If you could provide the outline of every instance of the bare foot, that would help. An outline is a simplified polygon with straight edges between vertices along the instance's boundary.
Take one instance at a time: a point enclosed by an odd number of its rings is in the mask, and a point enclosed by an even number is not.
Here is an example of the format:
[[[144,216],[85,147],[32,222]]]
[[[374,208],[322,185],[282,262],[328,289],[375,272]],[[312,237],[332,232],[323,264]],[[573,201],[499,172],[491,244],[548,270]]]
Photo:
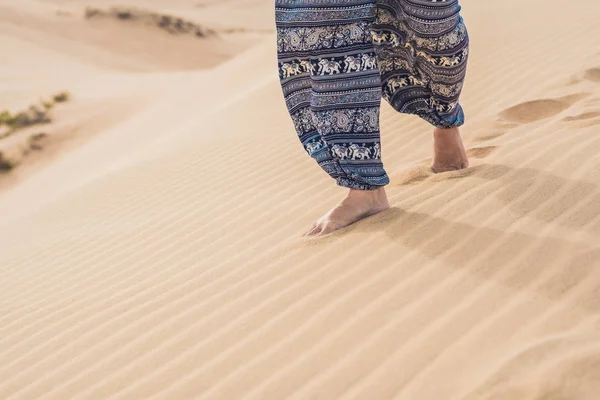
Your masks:
[[[438,173],[467,168],[469,164],[468,158],[458,128],[453,128],[451,129],[435,129],[434,134],[434,159],[432,168],[435,173]]]
[[[389,209],[389,205],[384,187],[379,189],[370,191],[364,190],[350,190],[348,196],[329,212],[312,225],[312,226],[304,236],[316,237],[323,236],[348,226],[363,219]]]

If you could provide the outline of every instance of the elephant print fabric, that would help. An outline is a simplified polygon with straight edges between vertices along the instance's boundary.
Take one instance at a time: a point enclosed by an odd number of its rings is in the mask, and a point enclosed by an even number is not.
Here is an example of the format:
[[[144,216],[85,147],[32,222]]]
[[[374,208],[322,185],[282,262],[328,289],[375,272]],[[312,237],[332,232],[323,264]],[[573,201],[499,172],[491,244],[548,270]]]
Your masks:
[[[459,100],[466,72],[469,42],[466,28],[460,15],[460,4],[455,0],[276,0],[276,13],[279,74],[287,106],[302,144],[308,153],[341,186],[354,189],[373,190],[390,183],[381,160],[379,116],[381,97],[385,98],[397,112],[415,114],[439,128],[452,128],[464,124],[464,116]]]

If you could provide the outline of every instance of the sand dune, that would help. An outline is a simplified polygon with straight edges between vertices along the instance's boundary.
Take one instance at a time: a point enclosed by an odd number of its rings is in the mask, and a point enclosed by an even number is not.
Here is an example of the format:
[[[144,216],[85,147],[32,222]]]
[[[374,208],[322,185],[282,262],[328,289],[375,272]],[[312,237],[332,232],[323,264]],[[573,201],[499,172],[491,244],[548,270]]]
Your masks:
[[[26,172],[21,165],[16,173],[0,175],[0,187],[7,187],[45,166],[46,162],[56,158],[49,156],[65,153],[83,143],[85,139],[134,115],[134,110],[147,110],[148,103],[165,102],[162,97],[174,91],[168,87],[172,81],[200,78],[199,71],[213,68],[242,53],[252,43],[264,38],[267,31],[250,31],[243,25],[231,25],[226,29],[205,28],[203,24],[173,16],[163,6],[155,10],[142,8],[158,4],[150,2],[131,2],[127,5],[115,7],[98,4],[101,8],[86,6],[81,2],[57,1],[28,1],[15,4],[0,2],[0,31],[3,47],[10,56],[0,66],[0,71],[6,82],[0,89],[0,111],[18,112],[29,107],[50,93],[66,90],[74,92],[74,104],[51,124],[3,141],[0,145],[0,158],[10,158],[10,165],[25,159]],[[29,147],[29,135],[49,132],[45,153],[31,153]],[[103,112],[109,113],[101,124],[88,124],[89,114],[98,115]],[[193,94],[196,98],[205,96],[204,89]],[[193,76],[187,76],[183,71],[193,70]],[[0,126],[0,136],[4,136],[4,128]]]
[[[463,131],[473,166],[466,170],[435,175],[430,170],[430,133],[422,120],[398,115],[386,105],[382,114],[384,159],[393,179],[388,191],[393,209],[319,240],[300,239],[301,232],[341,197],[340,192],[302,151],[286,113],[275,73],[274,37],[255,38],[255,46],[210,68],[184,58],[181,65],[158,64],[133,51],[126,56],[108,40],[103,47],[88,41],[86,21],[78,18],[69,28],[87,38],[79,45],[70,43],[56,24],[56,8],[75,11],[98,1],[30,1],[27,12],[11,2],[0,2],[0,42],[25,51],[0,68],[7,80],[0,103],[13,107],[54,90],[71,90],[74,99],[55,116],[57,134],[71,129],[76,140],[36,168],[23,168],[21,176],[0,190],[0,399],[525,399],[596,399],[600,390],[600,135],[600,30],[596,3],[580,1],[586,12],[564,0],[542,1],[462,2],[473,45],[463,104],[470,118]],[[249,6],[259,17],[238,29],[264,29],[272,17],[270,1],[173,2],[132,0],[119,3],[177,16],[188,8],[192,20],[217,32],[225,27],[204,24],[200,14],[238,17]],[[24,60],[46,61],[53,71],[30,65]],[[117,38],[121,28],[104,26]],[[48,17],[48,25],[29,24]]]
[[[150,71],[209,68],[217,65],[245,49],[254,40],[241,35],[233,39],[219,35],[214,31],[188,20],[184,20],[170,15],[133,7],[96,8],[87,6],[86,10],[55,7],[49,8],[47,14],[41,15],[27,11],[2,8],[0,23],[4,32],[10,33],[11,40],[32,42],[48,51],[60,52],[63,57],[74,57],[86,64],[128,71]],[[42,54],[31,54],[36,60],[45,61]],[[30,53],[38,53],[21,48],[19,52]],[[182,21],[179,28],[177,21]]]

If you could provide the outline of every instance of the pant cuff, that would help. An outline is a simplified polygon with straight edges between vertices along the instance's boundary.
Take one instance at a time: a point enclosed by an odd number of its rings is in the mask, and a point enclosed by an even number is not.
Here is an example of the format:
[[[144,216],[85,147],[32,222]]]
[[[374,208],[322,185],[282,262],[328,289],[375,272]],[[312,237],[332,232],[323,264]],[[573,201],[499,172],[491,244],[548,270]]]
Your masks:
[[[436,123],[432,123],[432,125],[436,128],[444,130],[456,128],[458,128],[464,125],[464,121],[459,121],[461,122],[454,123],[446,122]]]
[[[419,115],[420,117],[428,122],[435,127],[441,129],[448,129],[457,128],[464,125],[465,121],[464,114],[461,107],[453,117],[447,116],[445,118],[439,115],[437,112],[433,111]]]
[[[374,185],[358,182],[347,178],[339,177],[336,181],[339,186],[351,189],[360,190],[376,190],[386,185]]]

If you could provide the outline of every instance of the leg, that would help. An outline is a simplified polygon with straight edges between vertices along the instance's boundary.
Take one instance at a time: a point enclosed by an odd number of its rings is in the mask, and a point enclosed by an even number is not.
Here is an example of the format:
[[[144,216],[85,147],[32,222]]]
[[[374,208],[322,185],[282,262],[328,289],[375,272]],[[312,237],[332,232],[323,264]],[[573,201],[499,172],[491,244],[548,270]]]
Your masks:
[[[434,153],[432,169],[434,173],[439,173],[467,168],[469,167],[469,161],[458,128],[442,129],[436,128],[434,131]]]
[[[279,70],[284,96],[300,140],[306,150],[339,185],[351,189],[351,195],[315,224],[315,234],[324,234],[348,225],[358,220],[387,208],[387,200],[382,201],[383,187],[390,182],[382,164],[379,125],[379,116],[381,93],[381,80],[377,65],[369,27],[375,18],[375,3],[362,0],[276,0]]]
[[[435,152],[433,169],[437,172],[468,167],[468,162],[458,129],[464,122],[464,115],[459,99],[466,73],[469,40],[466,28],[460,14],[460,6],[457,0],[449,0],[445,2],[429,2],[425,5],[420,5],[404,0],[377,0],[377,18],[372,28],[374,33],[379,39],[376,43],[376,51],[382,75],[383,96],[399,112],[418,115],[436,128],[434,132]]]

